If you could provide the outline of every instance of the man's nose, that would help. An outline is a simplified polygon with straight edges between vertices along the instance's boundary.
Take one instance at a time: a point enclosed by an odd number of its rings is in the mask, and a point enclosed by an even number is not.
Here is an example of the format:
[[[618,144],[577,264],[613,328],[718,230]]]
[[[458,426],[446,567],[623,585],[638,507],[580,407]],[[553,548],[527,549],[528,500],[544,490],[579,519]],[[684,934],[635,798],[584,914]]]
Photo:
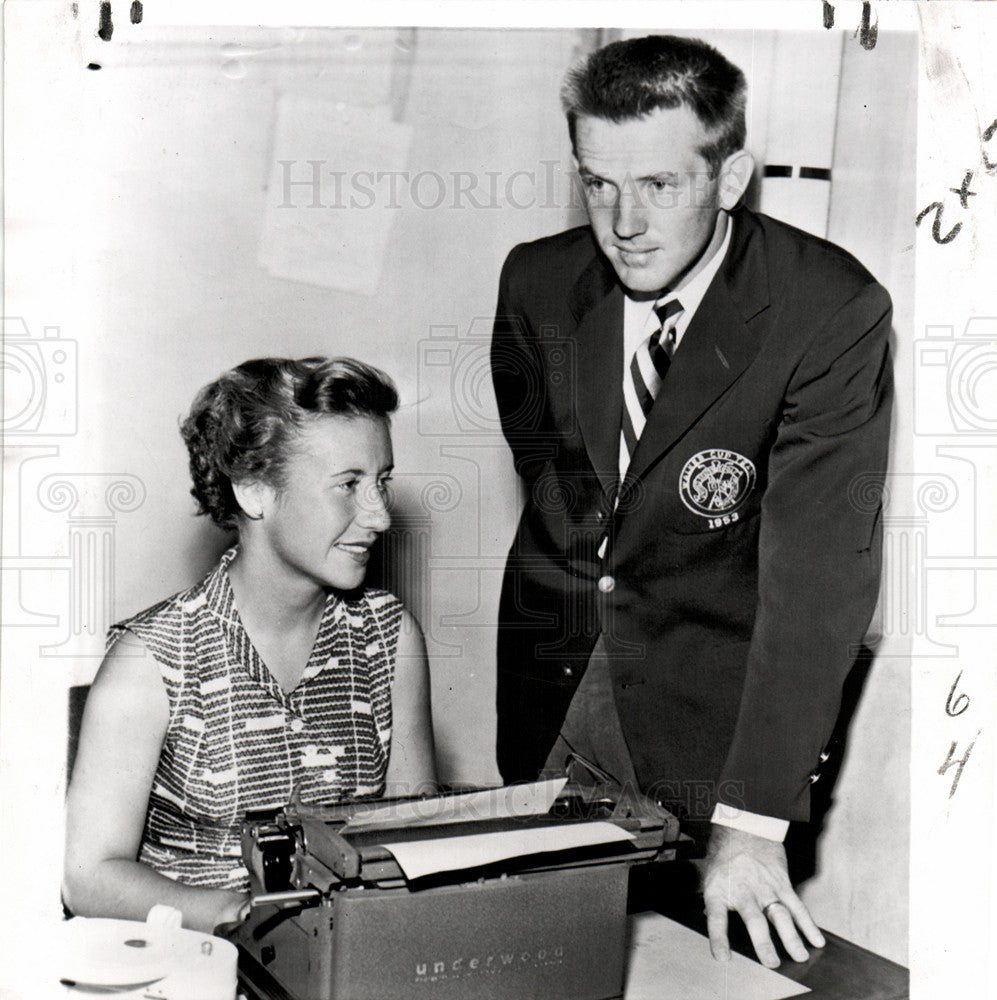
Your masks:
[[[623,192],[618,198],[614,214],[614,232],[617,238],[626,239],[641,235],[646,229],[646,216],[644,207],[641,203],[637,193]]]

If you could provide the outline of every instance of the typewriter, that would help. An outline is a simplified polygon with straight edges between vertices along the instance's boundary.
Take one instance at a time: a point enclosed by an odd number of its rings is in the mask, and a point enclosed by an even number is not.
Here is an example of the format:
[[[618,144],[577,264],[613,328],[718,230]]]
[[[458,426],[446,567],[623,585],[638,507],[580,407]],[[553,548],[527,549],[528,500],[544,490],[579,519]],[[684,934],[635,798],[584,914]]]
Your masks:
[[[231,935],[240,950],[240,983],[249,1000],[521,1000],[608,1000],[622,995],[626,951],[628,870],[636,863],[672,859],[687,843],[674,816],[644,797],[613,788],[562,781],[422,799],[314,807],[293,803],[267,815],[248,815],[243,830],[243,854],[252,876],[252,916]]]

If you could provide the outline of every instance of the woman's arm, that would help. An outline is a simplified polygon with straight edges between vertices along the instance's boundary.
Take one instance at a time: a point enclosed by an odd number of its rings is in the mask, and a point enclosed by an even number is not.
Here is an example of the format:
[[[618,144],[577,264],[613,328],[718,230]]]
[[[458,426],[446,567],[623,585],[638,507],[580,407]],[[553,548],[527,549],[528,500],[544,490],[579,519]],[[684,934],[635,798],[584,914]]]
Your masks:
[[[67,798],[67,830],[63,891],[66,906],[78,915],[144,920],[150,908],[158,902],[181,910],[185,927],[209,932],[219,924],[241,919],[248,898],[238,892],[190,887],[168,879],[137,860],[151,788],[168,725],[169,705],[158,664],[141,641],[128,633],[116,642],[102,663],[87,699],[76,763]]]
[[[390,759],[386,779],[385,797],[410,797],[435,791],[436,773],[431,710],[430,679],[425,644],[421,628],[406,609],[402,615],[391,694],[393,723]]]

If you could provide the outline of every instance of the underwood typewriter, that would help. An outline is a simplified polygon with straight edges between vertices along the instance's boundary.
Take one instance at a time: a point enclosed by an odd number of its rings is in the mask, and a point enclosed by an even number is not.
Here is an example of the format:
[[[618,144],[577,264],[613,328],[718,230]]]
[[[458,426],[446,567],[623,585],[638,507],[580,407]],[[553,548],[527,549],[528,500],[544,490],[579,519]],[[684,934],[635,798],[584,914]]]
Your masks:
[[[273,814],[248,816],[243,831],[243,854],[251,873],[253,904],[250,919],[231,935],[240,950],[241,981],[249,1000],[525,1000],[608,1000],[622,995],[626,946],[627,874],[634,863],[670,859],[684,846],[675,817],[647,799],[617,789],[558,781],[433,798],[325,807],[290,804]]]

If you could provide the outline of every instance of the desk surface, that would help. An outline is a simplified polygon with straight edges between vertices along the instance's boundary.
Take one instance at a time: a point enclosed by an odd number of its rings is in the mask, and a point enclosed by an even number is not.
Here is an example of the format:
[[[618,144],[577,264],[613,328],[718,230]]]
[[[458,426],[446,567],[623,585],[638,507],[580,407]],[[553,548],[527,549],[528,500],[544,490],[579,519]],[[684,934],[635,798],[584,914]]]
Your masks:
[[[785,958],[778,971],[787,978],[809,988],[811,992],[800,995],[805,1000],[908,1000],[908,970],[834,935],[826,932],[827,943],[825,949],[812,949],[810,959],[804,963],[795,963]],[[260,983],[246,978],[244,970],[240,969],[240,1000],[293,1000],[273,983],[269,991]],[[737,948],[745,954],[752,955],[750,948]]]
[[[907,969],[830,932],[823,931],[828,944],[822,949],[809,948],[810,958],[804,963],[793,962],[778,945],[782,962],[777,971],[788,978],[809,988],[812,992],[804,995],[808,1000],[906,1000],[909,996],[909,973]],[[688,873],[675,877],[681,866],[678,862],[673,870],[667,865],[645,865],[646,871],[634,870],[631,880],[630,911],[653,910],[705,935],[706,923],[702,901]],[[753,959],[754,950],[740,920],[736,916],[731,919],[731,948]]]
[[[909,974],[907,969],[824,930],[827,946],[823,949],[812,949],[807,963],[797,963],[786,958],[778,970],[785,976],[810,988],[809,1000],[906,1000],[909,996]]]

